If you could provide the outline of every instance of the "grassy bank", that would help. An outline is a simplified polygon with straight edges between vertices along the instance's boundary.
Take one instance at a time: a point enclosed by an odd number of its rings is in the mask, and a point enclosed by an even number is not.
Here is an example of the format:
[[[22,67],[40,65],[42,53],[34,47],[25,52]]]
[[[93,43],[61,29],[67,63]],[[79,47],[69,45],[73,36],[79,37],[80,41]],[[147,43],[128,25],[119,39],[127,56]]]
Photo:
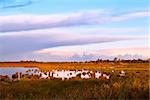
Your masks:
[[[0,91],[1,91],[0,95],[0,99],[16,99],[14,100],[21,99],[39,99],[43,100],[48,99],[67,100],[65,99],[72,100],[100,100],[98,99],[107,100],[126,100],[148,100],[149,98],[149,71],[145,70],[137,71],[129,70],[131,71],[127,71],[127,73],[125,77],[119,77],[117,73],[112,74],[110,79],[109,80],[101,79],[87,79],[89,80],[74,79],[62,81],[57,79],[58,80],[34,80],[30,81],[24,80],[13,82],[4,81],[0,81]]]

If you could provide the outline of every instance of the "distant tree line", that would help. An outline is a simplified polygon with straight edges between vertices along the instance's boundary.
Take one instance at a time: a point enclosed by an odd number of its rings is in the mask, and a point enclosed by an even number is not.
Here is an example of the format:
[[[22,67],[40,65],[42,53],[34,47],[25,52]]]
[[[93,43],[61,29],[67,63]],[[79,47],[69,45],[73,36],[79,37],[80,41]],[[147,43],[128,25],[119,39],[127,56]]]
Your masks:
[[[85,63],[100,63],[109,62],[122,63],[120,62],[125,63],[146,63],[150,62],[150,58],[146,59],[147,60],[139,59],[134,59],[130,60],[124,59],[120,59],[116,57],[112,60],[106,59],[107,60],[99,59],[95,60],[97,61],[85,61]]]
[[[128,59],[129,60],[125,59],[120,59],[116,57],[112,60],[108,59],[100,59],[100,58],[96,60],[84,61],[73,61],[69,63],[104,63],[110,62],[117,63],[122,63],[120,62],[125,63],[150,63],[150,58],[146,59],[147,60],[139,59],[134,59],[130,60]],[[31,61],[33,60],[22,60],[18,62],[12,62],[14,61],[8,62],[10,61],[4,63],[13,63],[11,62],[16,63],[67,63],[69,62],[41,62],[43,61],[40,62],[35,60]]]
[[[121,62],[124,63],[146,63],[150,62],[150,58],[149,58],[145,60],[138,58],[140,59],[131,59],[133,60],[127,59],[120,59],[116,57],[112,60],[106,59],[102,59],[98,58],[97,60],[85,61],[78,61],[80,62],[76,61],[70,62],[73,63],[104,63],[108,62],[121,63]],[[31,60],[27,61],[29,60],[24,61],[22,60],[19,62],[28,63],[50,63],[48,62],[40,62],[33,60],[35,61],[29,61]],[[68,62],[63,62],[66,63]]]

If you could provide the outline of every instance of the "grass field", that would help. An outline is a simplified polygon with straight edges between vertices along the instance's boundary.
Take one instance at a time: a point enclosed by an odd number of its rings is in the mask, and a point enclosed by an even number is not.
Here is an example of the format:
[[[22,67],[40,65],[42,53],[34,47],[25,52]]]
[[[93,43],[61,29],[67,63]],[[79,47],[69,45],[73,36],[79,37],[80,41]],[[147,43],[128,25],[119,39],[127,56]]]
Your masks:
[[[44,71],[55,70],[63,70],[61,69],[68,70],[80,70],[84,69],[93,70],[101,70],[106,69],[104,70],[115,68],[117,70],[149,70],[149,63],[115,63],[111,62],[107,63],[108,62],[104,63],[77,63],[61,62],[60,63],[58,62],[41,63],[27,63],[17,62],[19,63],[11,62],[7,63],[3,62],[0,62],[0,67],[35,67],[39,68],[39,69]]]
[[[1,63],[0,66],[3,67],[20,67],[18,66],[25,67],[34,66],[39,68],[44,71],[46,71],[54,69],[60,70],[61,69],[83,69],[96,70],[100,70],[104,72],[109,72],[111,76],[109,80],[103,79],[87,79],[89,80],[83,79],[85,80],[79,79],[74,79],[62,81],[58,79],[52,80],[41,80],[43,79],[29,81],[25,80],[15,81],[16,82],[6,81],[0,81],[0,99],[32,99],[37,100],[35,99],[43,100],[47,99],[48,100],[50,99],[55,100],[149,100],[149,94],[150,86],[149,88],[150,83],[149,76],[149,63],[101,63],[97,64],[93,63]],[[127,76],[123,77],[118,76],[118,75],[121,70],[125,70]],[[112,69],[116,71],[113,73],[111,72]]]

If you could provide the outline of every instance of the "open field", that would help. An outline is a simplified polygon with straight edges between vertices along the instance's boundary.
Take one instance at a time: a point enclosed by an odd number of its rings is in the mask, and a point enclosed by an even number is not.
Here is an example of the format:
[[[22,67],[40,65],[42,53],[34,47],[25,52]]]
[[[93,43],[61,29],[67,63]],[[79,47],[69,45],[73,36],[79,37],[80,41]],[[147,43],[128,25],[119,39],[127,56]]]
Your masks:
[[[96,79],[80,79],[76,78],[68,80],[63,81],[59,79],[47,80],[49,79],[27,80],[17,80],[19,81],[1,80],[0,83],[0,99],[16,99],[14,100],[21,99],[38,99],[43,100],[47,99],[47,100],[51,99],[58,100],[149,100],[149,94],[150,86],[149,88],[150,83],[149,78],[149,63],[115,63],[111,62],[113,63],[0,63],[1,68],[2,67],[37,67],[41,70],[46,71],[55,69],[59,70],[63,69],[68,70],[78,69],[99,70],[110,74],[110,79],[102,79],[104,78]],[[124,77],[120,77],[118,73],[122,70],[123,70],[127,73]],[[111,72],[113,70],[116,72]]]
[[[149,63],[115,63],[111,62],[107,63],[108,62],[102,63],[78,63],[62,62],[56,62],[42,63],[38,63],[34,62],[36,63],[31,62],[31,63],[15,62],[0,62],[0,67],[35,67],[39,68],[39,69],[44,71],[55,70],[63,70],[61,69],[68,70],[80,70],[84,69],[93,70],[104,70],[102,69],[106,70],[109,69],[107,70],[114,68],[117,70],[149,70]]]

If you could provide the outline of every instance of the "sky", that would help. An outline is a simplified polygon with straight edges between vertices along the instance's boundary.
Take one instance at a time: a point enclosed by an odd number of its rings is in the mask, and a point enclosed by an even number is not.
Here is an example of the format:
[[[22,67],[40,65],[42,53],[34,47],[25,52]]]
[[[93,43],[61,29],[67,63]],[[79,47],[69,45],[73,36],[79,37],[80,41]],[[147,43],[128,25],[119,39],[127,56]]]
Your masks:
[[[150,52],[149,42],[150,38],[148,33],[150,28],[148,27],[150,20],[149,21],[150,14],[149,10],[150,8],[150,4],[149,0],[52,0],[0,0],[0,61],[16,61],[25,60],[48,61],[78,61],[95,60],[99,58],[104,59],[112,59],[115,57],[122,59],[146,59],[150,57],[149,50]]]

